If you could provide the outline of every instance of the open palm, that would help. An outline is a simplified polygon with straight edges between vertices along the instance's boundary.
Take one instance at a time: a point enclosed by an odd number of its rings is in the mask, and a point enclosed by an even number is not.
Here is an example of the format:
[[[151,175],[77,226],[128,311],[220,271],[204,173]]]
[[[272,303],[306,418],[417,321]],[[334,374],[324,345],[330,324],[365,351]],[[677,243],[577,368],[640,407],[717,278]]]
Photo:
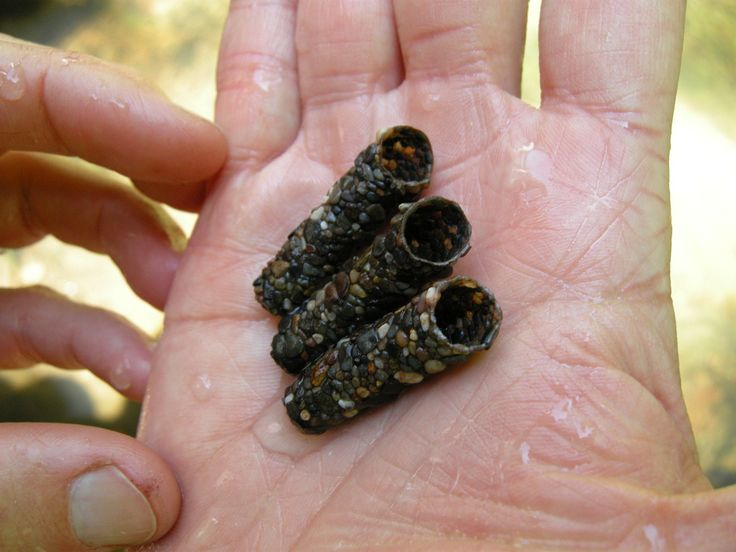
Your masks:
[[[517,99],[526,5],[515,0],[448,2],[392,1],[256,2],[234,0],[221,51],[217,118],[231,141],[231,158],[204,209],[168,302],[166,325],[145,405],[140,437],[167,459],[179,476],[184,499],[180,523],[159,546],[176,550],[301,549],[344,546],[395,550],[530,545],[539,548],[652,548],[722,543],[733,528],[733,493],[712,491],[700,468],[679,385],[674,318],[669,289],[670,210],[667,190],[669,133],[678,70],[684,7],[668,0],[632,2],[625,14],[619,2],[544,2],[540,29],[543,104],[539,111]],[[289,379],[267,354],[277,321],[257,304],[250,284],[283,240],[381,127],[406,123],[426,131],[434,146],[435,167],[429,192],[459,201],[473,225],[472,251],[454,271],[480,280],[496,293],[506,318],[491,352],[408,393],[398,401],[320,436],[303,436],[289,422],[280,400]]]

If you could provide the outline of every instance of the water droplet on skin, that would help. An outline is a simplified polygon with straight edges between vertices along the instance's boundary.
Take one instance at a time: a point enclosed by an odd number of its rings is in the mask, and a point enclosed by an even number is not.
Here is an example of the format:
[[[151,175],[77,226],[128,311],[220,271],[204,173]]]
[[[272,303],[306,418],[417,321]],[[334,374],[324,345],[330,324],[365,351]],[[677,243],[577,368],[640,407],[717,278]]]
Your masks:
[[[438,93],[433,92],[429,92],[422,95],[420,102],[423,109],[427,111],[431,111],[437,108],[439,102],[442,96]]]
[[[519,157],[519,165],[515,170],[516,175],[513,180],[514,185],[518,193],[519,201],[528,206],[547,196],[553,166],[551,156],[542,150],[536,149],[535,142],[531,141],[516,147],[516,151]]]
[[[520,456],[521,454],[521,459],[523,464],[528,464],[530,460],[529,456],[530,450],[530,445],[526,442],[522,442],[519,448]]]
[[[283,405],[280,400],[266,408],[265,412],[259,417],[253,427],[253,433],[263,447],[271,452],[285,454],[291,458],[298,459],[316,450],[324,445],[329,436],[304,435],[296,428],[289,421]]]
[[[420,106],[426,111],[433,111],[439,108],[442,98],[443,84],[440,78],[432,78],[418,86],[417,90],[418,98]]]
[[[552,159],[549,154],[541,150],[536,149],[532,149],[527,152],[524,163],[524,167],[528,174],[545,185],[549,183],[552,170]]]
[[[4,62],[0,64],[0,98],[10,101],[16,101],[22,97],[26,86],[25,75],[20,63],[12,62]]]
[[[253,81],[263,92],[268,92],[276,85],[282,81],[281,76],[273,72],[262,69],[257,69],[253,74]]]
[[[128,390],[132,384],[132,380],[127,362],[122,362],[124,363],[115,367],[110,374],[110,382],[117,390],[122,392]]]
[[[61,62],[62,66],[68,66],[71,64],[79,62],[81,57],[80,53],[71,51],[67,54],[61,58]]]
[[[194,534],[194,540],[197,545],[201,545],[210,543],[216,531],[218,530],[219,521],[216,517],[211,517],[203,522]]]
[[[529,152],[533,150],[535,146],[534,142],[530,141],[529,143],[521,146],[517,148],[517,151],[522,152]]]
[[[118,98],[114,98],[110,100],[110,103],[120,110],[125,110],[128,108],[128,104],[122,100]]]
[[[636,113],[629,111],[607,111],[600,114],[610,123],[625,129],[629,129],[630,121],[636,117]]]
[[[235,478],[234,474],[229,471],[224,471],[217,479],[215,483],[216,488],[219,488],[226,484],[232,482]]]
[[[625,120],[617,119],[609,119],[611,122],[627,130],[629,126],[629,122]]]
[[[664,552],[666,543],[664,538],[660,536],[658,530],[656,526],[652,524],[646,524],[642,529],[644,533],[645,538],[649,541],[652,552]]]
[[[213,383],[211,379],[208,374],[200,374],[196,376],[195,382],[193,388],[193,394],[198,400],[203,401],[208,399],[212,395],[213,387]]]
[[[574,425],[577,433],[577,435],[580,439],[584,439],[589,437],[594,431],[593,427],[586,425],[576,421]]]
[[[570,412],[572,408],[572,400],[568,398],[563,400],[553,407],[550,413],[556,423],[566,419]]]

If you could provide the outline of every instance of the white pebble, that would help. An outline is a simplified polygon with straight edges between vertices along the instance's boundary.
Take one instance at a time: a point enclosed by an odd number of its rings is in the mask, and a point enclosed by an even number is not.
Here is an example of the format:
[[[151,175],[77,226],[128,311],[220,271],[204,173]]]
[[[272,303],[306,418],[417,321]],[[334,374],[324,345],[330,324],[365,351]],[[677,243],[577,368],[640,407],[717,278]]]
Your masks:
[[[425,296],[427,301],[432,301],[434,298],[436,294],[436,289],[435,287],[431,287],[427,289],[426,294]]]
[[[425,312],[420,315],[420,323],[422,328],[425,332],[429,330],[430,322],[430,318],[428,313],[426,312]]]
[[[323,216],[324,212],[324,208],[325,207],[321,206],[311,212],[310,218],[311,220],[316,221],[320,219]]]

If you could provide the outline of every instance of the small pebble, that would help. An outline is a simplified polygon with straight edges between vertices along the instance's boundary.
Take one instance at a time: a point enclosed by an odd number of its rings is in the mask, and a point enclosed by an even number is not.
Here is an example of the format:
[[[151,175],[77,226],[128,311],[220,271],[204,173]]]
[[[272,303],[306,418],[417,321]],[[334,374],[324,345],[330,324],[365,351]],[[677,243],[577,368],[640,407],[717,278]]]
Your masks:
[[[427,331],[429,330],[430,322],[430,317],[428,313],[427,312],[423,312],[420,316],[420,322],[422,330],[426,332]]]
[[[405,348],[408,343],[408,338],[406,334],[405,334],[403,330],[399,330],[396,334],[395,338],[396,344],[403,348],[404,346]]]
[[[416,384],[421,382],[424,378],[422,374],[415,372],[411,372],[399,371],[394,374],[394,378],[398,381],[403,384]]]
[[[424,365],[424,370],[429,374],[435,374],[440,372],[445,369],[445,364],[437,360],[432,359],[425,362]]]

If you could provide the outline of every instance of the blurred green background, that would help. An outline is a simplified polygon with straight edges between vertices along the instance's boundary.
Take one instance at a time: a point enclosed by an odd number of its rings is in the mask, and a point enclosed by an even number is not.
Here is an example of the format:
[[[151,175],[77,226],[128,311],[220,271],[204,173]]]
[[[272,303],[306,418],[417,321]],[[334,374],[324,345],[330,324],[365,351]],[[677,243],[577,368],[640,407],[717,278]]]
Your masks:
[[[736,4],[732,0],[699,0],[688,6],[682,73],[673,129],[671,160],[671,193],[673,216],[672,283],[677,322],[683,388],[704,468],[715,487],[736,483],[736,216],[736,185],[733,178],[736,156]],[[227,9],[227,0],[0,0],[0,32],[56,47],[83,52],[131,66],[155,82],[181,105],[211,119],[215,94],[214,79],[218,42]],[[140,406],[125,400],[86,371],[64,372],[44,365],[29,369],[0,374],[0,421],[53,421],[90,424],[134,434]],[[79,301],[116,310],[153,335],[160,331],[162,316],[131,293],[116,268],[100,256],[72,247],[64,247],[50,237],[36,245],[0,255],[0,286],[13,287],[40,284],[50,286]],[[540,0],[531,0],[522,97],[538,106],[537,24]],[[194,224],[194,216],[171,212],[187,232]]]

